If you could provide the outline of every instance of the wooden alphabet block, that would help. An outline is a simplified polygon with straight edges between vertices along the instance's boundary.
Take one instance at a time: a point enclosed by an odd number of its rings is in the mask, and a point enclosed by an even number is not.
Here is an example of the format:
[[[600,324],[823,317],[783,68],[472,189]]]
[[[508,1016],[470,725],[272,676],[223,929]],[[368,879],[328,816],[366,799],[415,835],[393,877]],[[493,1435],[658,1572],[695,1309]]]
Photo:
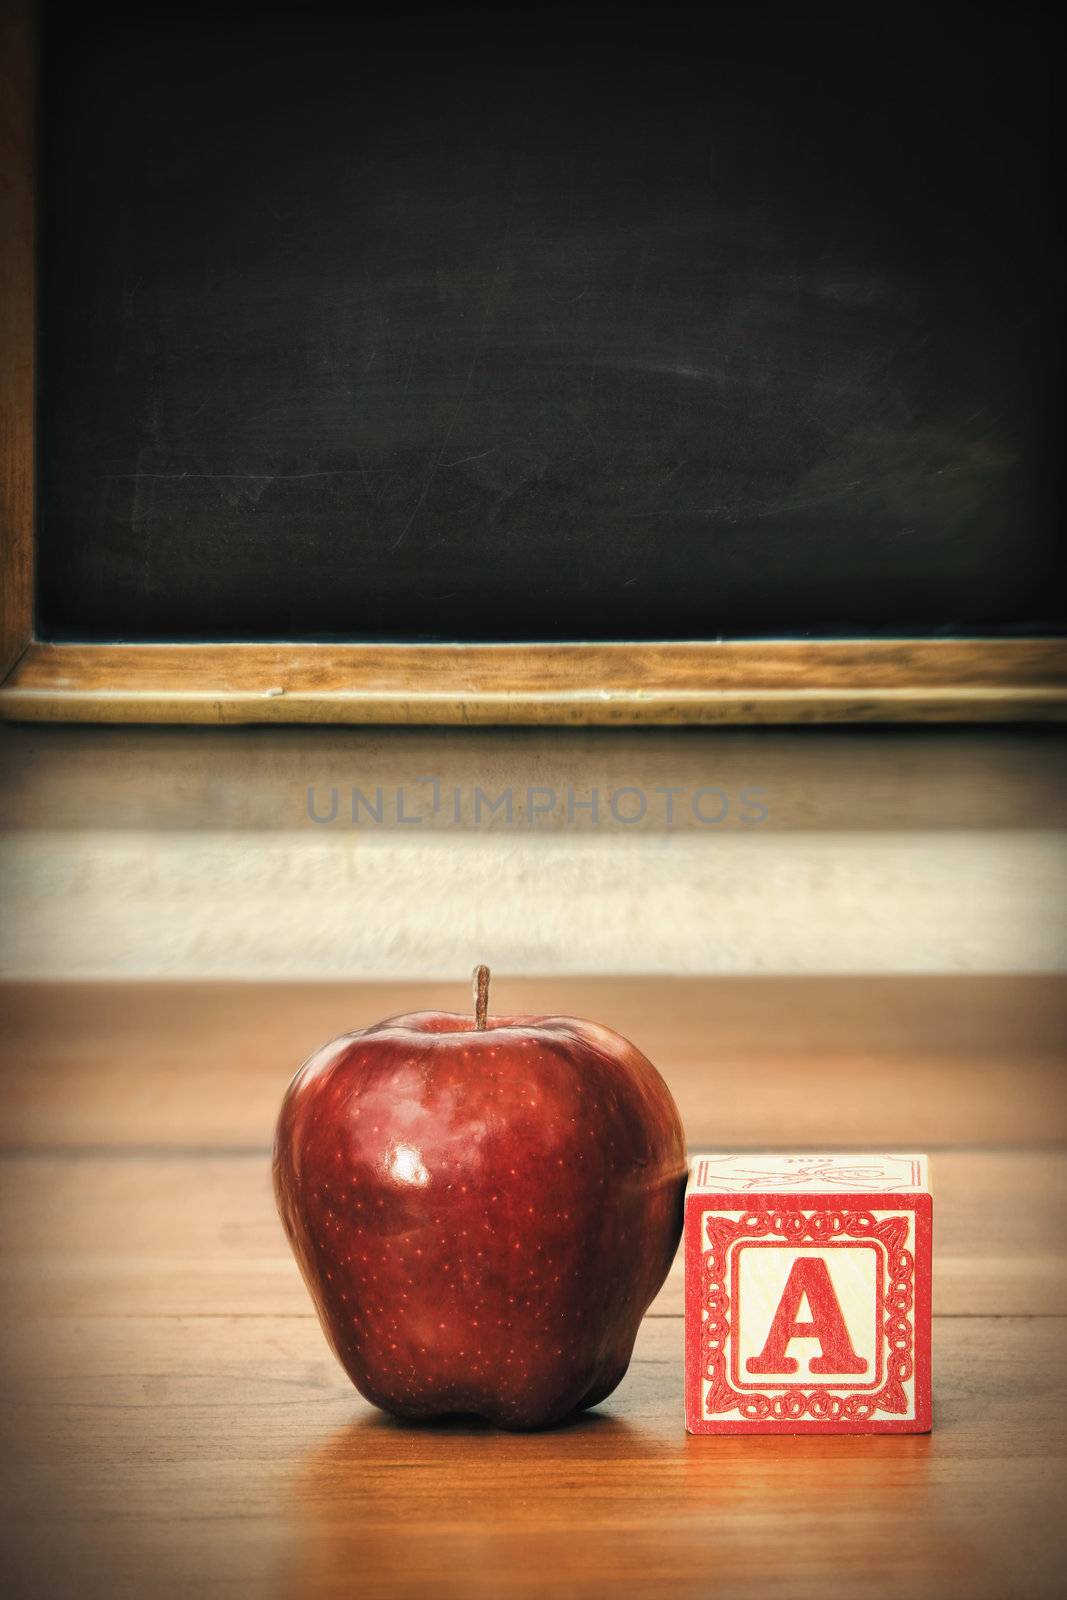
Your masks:
[[[925,1432],[931,1428],[931,1283],[932,1205],[926,1157],[915,1155],[820,1155],[739,1154],[693,1156],[685,1208],[685,1425],[691,1433],[826,1433]]]

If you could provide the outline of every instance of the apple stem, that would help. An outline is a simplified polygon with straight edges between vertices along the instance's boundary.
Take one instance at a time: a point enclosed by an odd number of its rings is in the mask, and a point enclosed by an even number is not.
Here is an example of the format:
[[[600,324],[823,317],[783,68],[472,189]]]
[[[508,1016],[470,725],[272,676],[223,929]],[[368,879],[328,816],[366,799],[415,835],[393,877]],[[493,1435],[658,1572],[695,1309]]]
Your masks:
[[[473,974],[473,989],[475,1020],[475,1026],[477,1030],[484,1030],[486,1026],[490,977],[490,969],[483,963],[475,968]]]

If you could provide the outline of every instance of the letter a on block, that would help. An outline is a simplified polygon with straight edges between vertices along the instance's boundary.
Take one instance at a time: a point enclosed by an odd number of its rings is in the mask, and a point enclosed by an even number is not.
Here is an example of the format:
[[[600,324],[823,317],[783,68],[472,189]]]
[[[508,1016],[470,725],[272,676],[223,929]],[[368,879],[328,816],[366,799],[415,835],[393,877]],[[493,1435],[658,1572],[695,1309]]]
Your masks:
[[[687,1430],[696,1434],[926,1432],[931,1426],[931,1349],[932,1203],[927,1159],[920,1154],[751,1152],[693,1155],[685,1208],[685,1417]]]
[[[792,1339],[818,1338],[822,1353],[810,1360],[810,1372],[820,1374],[858,1375],[868,1371],[868,1362],[856,1354],[825,1262],[822,1258],[802,1257],[794,1261],[761,1354],[748,1358],[746,1365],[749,1372],[756,1374],[789,1374],[797,1372],[798,1361],[787,1353]],[[806,1299],[810,1312],[810,1321],[798,1321],[802,1303]]]

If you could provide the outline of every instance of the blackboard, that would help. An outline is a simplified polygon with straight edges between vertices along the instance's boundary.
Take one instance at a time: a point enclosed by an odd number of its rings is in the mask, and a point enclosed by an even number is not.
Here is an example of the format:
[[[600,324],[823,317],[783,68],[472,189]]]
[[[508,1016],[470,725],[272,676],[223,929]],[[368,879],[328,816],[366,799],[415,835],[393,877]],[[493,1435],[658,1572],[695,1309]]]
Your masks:
[[[46,10],[43,24],[37,634],[50,640],[534,640],[996,635],[1061,632],[1066,595],[1053,515],[1059,242],[1050,163],[1054,50],[1036,15],[1014,6],[995,18],[906,6],[818,10],[754,5],[736,8],[328,10]]]

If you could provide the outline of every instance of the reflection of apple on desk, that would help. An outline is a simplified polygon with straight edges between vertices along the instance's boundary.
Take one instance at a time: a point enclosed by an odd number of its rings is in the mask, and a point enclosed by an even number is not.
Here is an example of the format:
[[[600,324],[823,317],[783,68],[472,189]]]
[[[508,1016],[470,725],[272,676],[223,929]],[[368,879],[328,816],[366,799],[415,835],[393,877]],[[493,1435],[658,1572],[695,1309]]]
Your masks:
[[[684,1136],[677,1108],[659,1073],[632,1044],[605,1027],[569,1018],[488,1017],[488,969],[478,968],[474,1017],[430,1012],[398,1017],[328,1043],[304,1064],[287,1091],[278,1122],[274,1160],[275,1191],[284,1225],[328,1339],[361,1394],[384,1409],[412,1420],[466,1412],[512,1429],[543,1427],[610,1395],[627,1369],[640,1320],[667,1274],[680,1234],[686,1175]]]

